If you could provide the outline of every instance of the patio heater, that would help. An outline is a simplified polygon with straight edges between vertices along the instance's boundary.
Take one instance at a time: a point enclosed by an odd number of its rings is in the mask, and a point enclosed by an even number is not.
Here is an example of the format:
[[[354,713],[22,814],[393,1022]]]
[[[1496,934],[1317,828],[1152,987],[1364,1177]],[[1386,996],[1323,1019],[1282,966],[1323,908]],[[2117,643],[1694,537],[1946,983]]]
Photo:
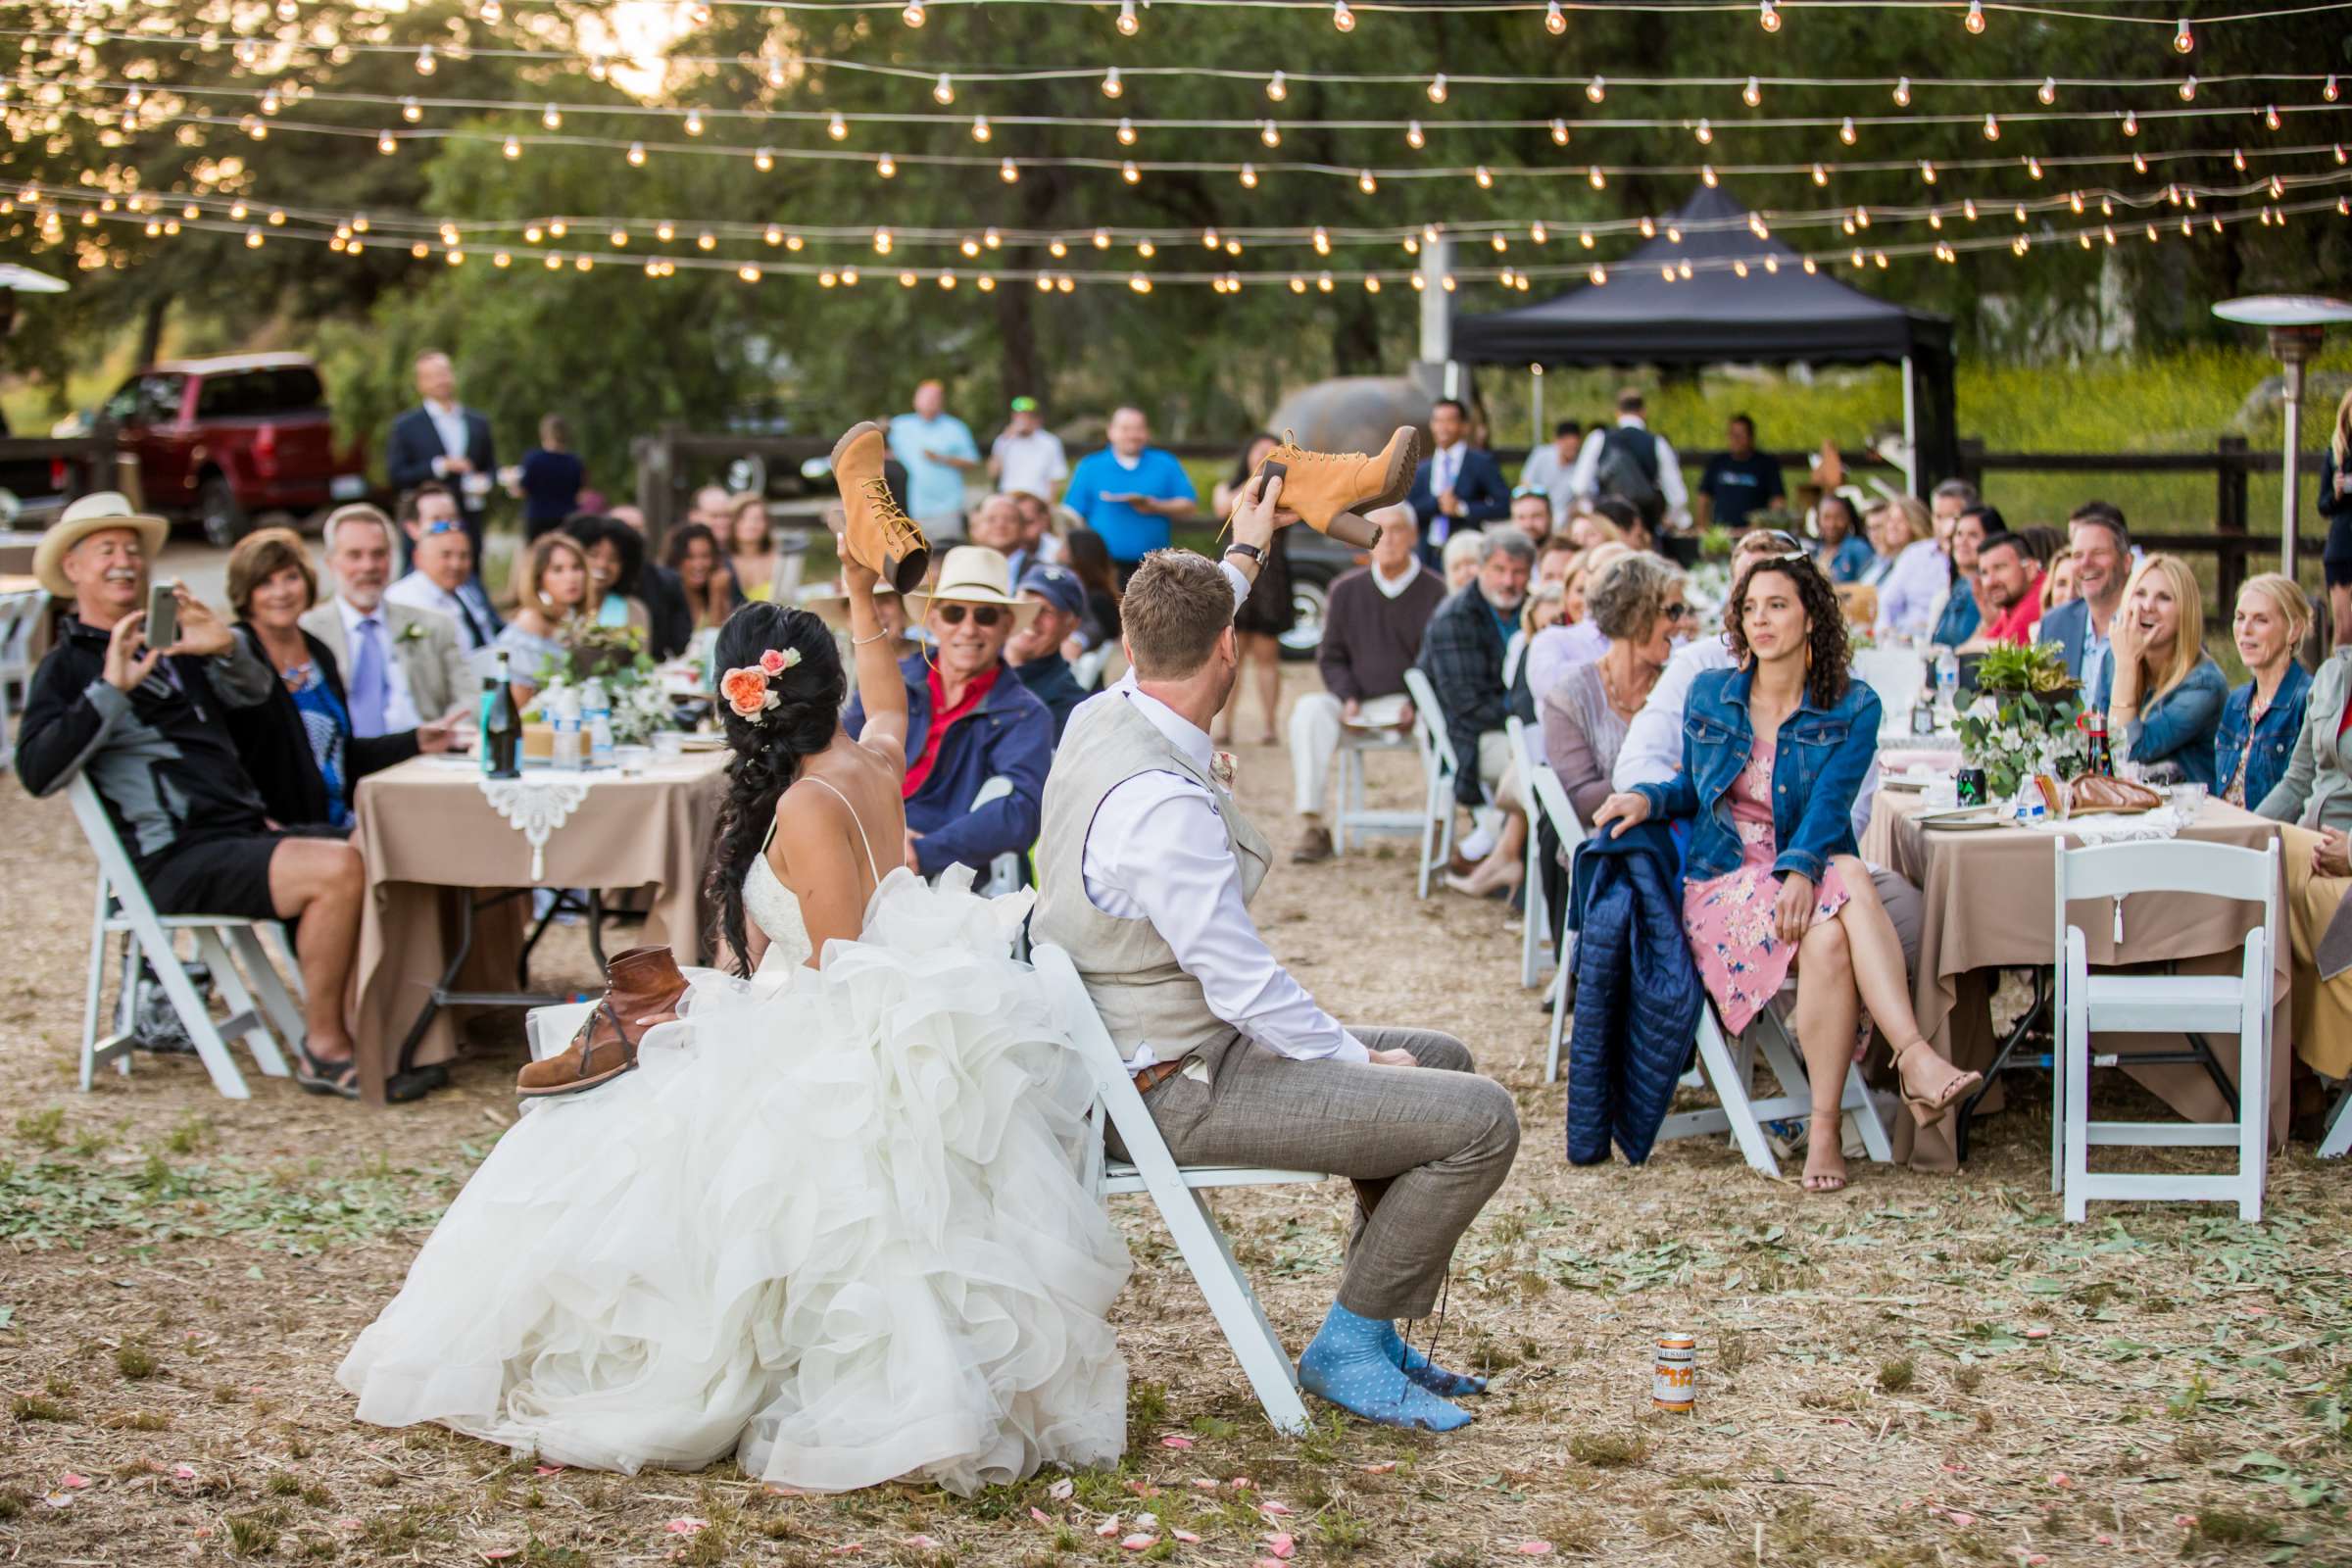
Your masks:
[[[2270,350],[2282,364],[2284,374],[2284,446],[2282,464],[2282,528],[2280,571],[2292,580],[2297,577],[2299,463],[2302,401],[2306,364],[2317,355],[2328,324],[2352,321],[2352,301],[2318,295],[2267,295],[2242,297],[2215,304],[2212,311],[2220,319],[2268,328]]]

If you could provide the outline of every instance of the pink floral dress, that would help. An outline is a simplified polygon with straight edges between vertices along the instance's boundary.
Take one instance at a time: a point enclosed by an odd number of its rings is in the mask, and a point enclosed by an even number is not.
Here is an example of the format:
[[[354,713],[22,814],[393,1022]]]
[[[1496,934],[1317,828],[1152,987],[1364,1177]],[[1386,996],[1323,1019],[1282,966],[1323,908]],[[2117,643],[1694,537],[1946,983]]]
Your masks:
[[[1685,884],[1684,924],[1694,961],[1728,1034],[1738,1037],[1782,989],[1797,950],[1773,935],[1773,911],[1782,884],[1772,868],[1778,853],[1772,811],[1775,737],[1760,737],[1752,744],[1749,760],[1730,790],[1732,820],[1742,846],[1742,864],[1725,875]],[[1816,888],[1816,920],[1833,917],[1849,898],[1838,869],[1830,865]]]

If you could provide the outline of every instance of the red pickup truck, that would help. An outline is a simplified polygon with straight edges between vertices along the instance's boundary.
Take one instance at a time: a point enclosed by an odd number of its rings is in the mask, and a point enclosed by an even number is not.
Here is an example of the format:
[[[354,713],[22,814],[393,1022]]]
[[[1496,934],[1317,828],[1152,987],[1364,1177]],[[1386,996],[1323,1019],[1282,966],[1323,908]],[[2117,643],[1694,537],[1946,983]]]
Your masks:
[[[323,385],[313,362],[300,354],[270,353],[159,363],[132,375],[101,408],[101,416],[115,427],[122,452],[137,459],[144,502],[159,513],[198,521],[209,543],[224,548],[236,542],[267,513],[290,514],[296,521],[324,507],[368,494],[362,452],[336,450]]]

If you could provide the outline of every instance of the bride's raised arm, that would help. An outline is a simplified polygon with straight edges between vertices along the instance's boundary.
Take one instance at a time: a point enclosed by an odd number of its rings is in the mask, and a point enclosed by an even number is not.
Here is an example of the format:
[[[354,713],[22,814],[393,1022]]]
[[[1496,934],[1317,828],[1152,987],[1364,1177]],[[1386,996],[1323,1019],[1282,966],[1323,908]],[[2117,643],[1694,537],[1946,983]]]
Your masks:
[[[844,551],[842,568],[847,599],[858,692],[863,704],[865,719],[858,742],[882,755],[903,776],[907,720],[906,695],[891,646],[894,642],[881,622],[872,592],[879,579],[873,570],[851,560]]]

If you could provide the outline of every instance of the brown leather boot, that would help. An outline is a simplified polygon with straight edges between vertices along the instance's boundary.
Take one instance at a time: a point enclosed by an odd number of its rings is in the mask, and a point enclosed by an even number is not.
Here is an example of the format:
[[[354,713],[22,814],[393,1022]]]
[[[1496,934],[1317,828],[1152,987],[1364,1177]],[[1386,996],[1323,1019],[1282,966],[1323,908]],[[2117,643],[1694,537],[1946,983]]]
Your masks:
[[[641,1018],[673,1011],[688,987],[668,948],[648,946],[626,950],[611,958],[608,969],[608,991],[563,1054],[526,1065],[517,1076],[517,1095],[526,1098],[573,1094],[595,1088],[637,1067]]]
[[[1420,436],[1416,427],[1398,427],[1379,454],[1329,454],[1306,451],[1288,438],[1269,455],[1259,471],[1284,477],[1280,507],[1295,512],[1315,530],[1366,550],[1378,539],[1380,528],[1366,521],[1360,514],[1397,503],[1409,493],[1420,459]]]
[[[844,433],[832,451],[831,466],[847,516],[844,545],[850,556],[903,595],[919,588],[927,571],[930,549],[927,537],[890,493],[883,473],[887,440],[880,425],[864,420]]]

